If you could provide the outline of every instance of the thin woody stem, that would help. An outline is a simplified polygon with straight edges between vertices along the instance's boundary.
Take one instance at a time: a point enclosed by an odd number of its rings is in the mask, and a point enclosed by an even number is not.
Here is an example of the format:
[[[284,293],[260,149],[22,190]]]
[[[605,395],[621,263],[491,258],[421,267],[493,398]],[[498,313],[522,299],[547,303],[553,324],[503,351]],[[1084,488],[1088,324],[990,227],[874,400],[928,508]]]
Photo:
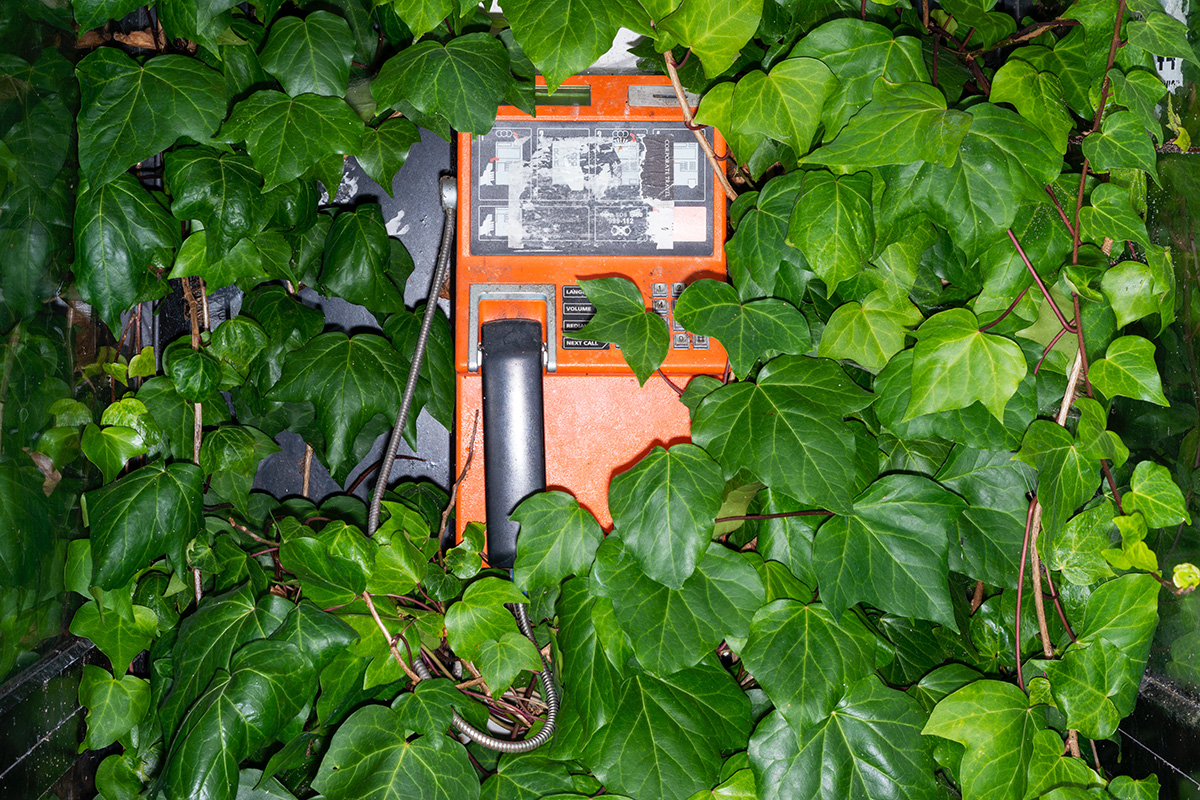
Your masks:
[[[695,124],[691,109],[687,101],[685,93],[678,75],[676,63],[672,52],[668,49],[664,54],[664,59],[669,77],[673,87],[686,124],[692,130],[714,173],[729,199],[735,199],[738,195],[730,183],[721,166],[711,145]]]

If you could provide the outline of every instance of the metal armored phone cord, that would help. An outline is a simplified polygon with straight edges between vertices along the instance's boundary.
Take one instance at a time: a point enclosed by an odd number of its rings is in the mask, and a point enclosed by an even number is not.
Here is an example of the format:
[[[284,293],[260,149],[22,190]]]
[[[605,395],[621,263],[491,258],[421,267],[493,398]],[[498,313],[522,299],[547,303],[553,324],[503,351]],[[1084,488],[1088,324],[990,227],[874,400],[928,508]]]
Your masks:
[[[383,498],[411,407],[429,334],[437,308],[437,299],[449,275],[449,264],[454,241],[457,199],[453,178],[443,177],[440,183],[445,218],[443,232],[434,271],[431,296],[427,305],[409,370],[399,412],[380,465],[368,517],[368,536],[373,536],[378,527]],[[550,739],[554,732],[560,700],[554,685],[552,666],[545,655],[541,655],[544,670],[538,674],[547,708],[546,722],[540,731],[528,739],[517,741],[499,739],[474,727],[455,711],[452,720],[454,727],[467,738],[486,748],[505,753],[524,753],[540,747]],[[527,614],[527,604],[513,604],[512,608],[521,633],[538,646]],[[415,658],[413,668],[423,680],[433,677],[423,659]]]

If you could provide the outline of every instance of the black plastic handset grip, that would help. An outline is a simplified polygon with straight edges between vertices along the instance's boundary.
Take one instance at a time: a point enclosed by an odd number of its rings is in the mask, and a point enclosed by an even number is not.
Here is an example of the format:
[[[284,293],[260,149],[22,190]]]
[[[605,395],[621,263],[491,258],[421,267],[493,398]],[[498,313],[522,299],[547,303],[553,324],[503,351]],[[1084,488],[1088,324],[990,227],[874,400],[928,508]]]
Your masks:
[[[505,319],[484,323],[481,327],[481,359],[488,564],[493,567],[511,569],[514,565],[519,525],[508,517],[523,499],[546,488],[542,369],[542,324],[535,320]]]

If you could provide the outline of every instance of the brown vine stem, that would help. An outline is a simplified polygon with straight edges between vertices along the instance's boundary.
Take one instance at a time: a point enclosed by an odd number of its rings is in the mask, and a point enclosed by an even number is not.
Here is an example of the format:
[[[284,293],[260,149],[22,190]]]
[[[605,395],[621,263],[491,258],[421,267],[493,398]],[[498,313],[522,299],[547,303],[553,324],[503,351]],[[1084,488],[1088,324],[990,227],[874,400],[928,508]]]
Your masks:
[[[775,513],[769,514],[754,514],[720,517],[714,520],[715,523],[752,520],[762,520],[815,515],[832,516],[833,512],[827,510],[820,509],[816,510],[811,510]]]
[[[735,199],[738,195],[730,183],[711,145],[700,129],[695,125],[693,115],[678,75],[677,66],[672,52],[669,48],[664,54],[665,65],[686,124],[692,131],[729,200]]]
[[[1068,752],[1075,758],[1082,758],[1078,738],[1078,732],[1072,729],[1068,731],[1066,742]]]
[[[188,277],[183,280],[184,297],[188,306],[190,326],[190,341],[192,349],[198,351],[201,346],[201,316],[200,301],[196,298],[197,290],[203,297],[205,287],[201,278],[194,278],[198,286],[193,283],[193,278]],[[193,462],[199,464],[202,441],[203,413],[202,403],[197,402],[193,404]],[[199,568],[192,568],[195,600],[198,608],[203,596],[201,572]],[[207,308],[204,308],[204,323],[206,327],[208,321]]]
[[[370,613],[388,645],[389,650],[396,662],[402,669],[410,680],[413,686],[420,682],[421,678],[402,657],[393,638],[379,614],[369,593],[364,591],[361,596],[368,608]]]
[[[1045,284],[1042,280],[1011,229],[1006,229],[1010,239],[1039,288],[1062,327],[1068,331],[1073,331],[1077,330],[1066,319],[1062,312],[1058,307]]]
[[[447,504],[442,514],[438,534],[439,544],[443,539],[450,514],[455,505],[457,494],[461,485],[466,477],[475,453],[475,446],[479,423],[479,410],[477,409],[474,418],[468,449],[468,453],[458,477],[451,490]]]
[[[306,441],[302,468],[302,496],[307,499],[310,495],[311,473],[311,467],[314,454],[314,449]]]
[[[1056,27],[1075,26],[1080,24],[1079,20],[1057,18],[1053,20],[1035,23],[986,48],[980,48],[969,53],[970,56],[976,58],[988,52],[995,51],[1014,44],[1018,44],[1035,38],[1047,29]]]

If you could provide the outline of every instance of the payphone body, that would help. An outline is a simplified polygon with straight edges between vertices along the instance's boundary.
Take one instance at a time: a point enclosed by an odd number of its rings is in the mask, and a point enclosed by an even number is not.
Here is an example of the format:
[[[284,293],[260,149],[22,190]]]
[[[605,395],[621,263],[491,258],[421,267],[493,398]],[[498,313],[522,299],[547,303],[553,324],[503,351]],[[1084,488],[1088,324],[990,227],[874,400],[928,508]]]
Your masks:
[[[611,526],[607,497],[608,482],[658,445],[668,446],[689,437],[689,414],[668,382],[656,374],[640,387],[617,346],[572,338],[595,312],[578,281],[619,275],[635,282],[649,308],[662,315],[671,333],[671,349],[660,370],[681,388],[693,374],[722,375],[727,355],[716,341],[689,333],[674,321],[674,301],[688,283],[703,278],[725,279],[726,199],[683,117],[670,84],[661,76],[577,76],[564,83],[564,92],[580,97],[578,105],[539,105],[535,119],[512,107],[501,107],[494,130],[483,136],[458,136],[458,245],[454,301],[457,386],[456,472],[461,473],[474,444],[475,454],[457,495],[458,535],[468,522],[485,520],[485,436],[476,421],[482,402],[480,330],[488,321],[527,318],[541,323],[546,487],[568,491],[607,528]],[[725,147],[716,131],[704,129],[719,155]]]

